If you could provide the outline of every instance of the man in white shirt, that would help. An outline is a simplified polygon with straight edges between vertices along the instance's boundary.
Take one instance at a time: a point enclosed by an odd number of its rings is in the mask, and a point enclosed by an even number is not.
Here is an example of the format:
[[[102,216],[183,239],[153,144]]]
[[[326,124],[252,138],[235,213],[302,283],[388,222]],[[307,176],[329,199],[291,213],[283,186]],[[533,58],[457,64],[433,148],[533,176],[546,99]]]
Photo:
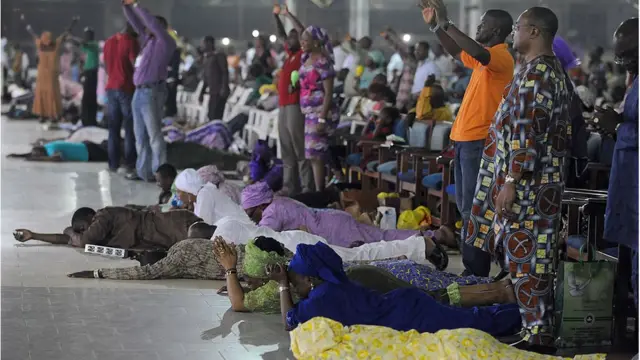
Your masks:
[[[411,92],[413,96],[418,96],[424,87],[424,85],[429,75],[435,75],[437,81],[441,76],[440,70],[436,64],[428,58],[430,48],[427,42],[422,41],[417,44],[415,52],[415,56],[418,62],[418,65],[415,74],[414,81]]]
[[[434,56],[433,60],[438,67],[440,71],[440,73],[443,78],[452,76],[454,68],[454,60],[449,55],[444,52],[442,45],[438,43],[432,47],[432,52]],[[447,87],[443,85],[443,87]]]
[[[344,64],[346,59],[349,54],[343,49],[340,42],[336,40],[337,41],[333,41],[333,42],[334,68],[336,72],[337,72],[345,68]]]
[[[404,64],[401,56],[399,52],[395,52],[391,57],[387,66],[387,79],[390,84],[395,84],[395,80],[399,77],[402,72]]]
[[[228,196],[217,188],[217,186],[210,183],[205,183],[198,173],[193,169],[185,169],[175,178],[175,184],[180,200],[189,208],[193,207],[193,212],[211,226],[224,217],[228,216],[237,218],[246,221],[250,221],[244,210]]]

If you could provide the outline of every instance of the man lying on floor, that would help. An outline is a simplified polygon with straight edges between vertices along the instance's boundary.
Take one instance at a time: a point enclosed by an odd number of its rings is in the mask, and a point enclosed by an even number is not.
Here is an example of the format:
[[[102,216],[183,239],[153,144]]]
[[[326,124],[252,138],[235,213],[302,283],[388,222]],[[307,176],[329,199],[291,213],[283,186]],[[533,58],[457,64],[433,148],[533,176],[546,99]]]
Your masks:
[[[34,146],[30,153],[16,154],[9,154],[7,158],[23,158],[28,161],[63,161],[86,162],[106,162],[108,159],[106,144],[98,144],[88,141],[76,143],[63,140],[57,140],[46,143],[42,146]]]
[[[88,244],[127,249],[140,249],[167,250],[178,242],[187,238],[187,233],[189,226],[202,220],[189,211],[183,210],[178,210],[162,213],[136,210],[124,207],[106,207],[97,211],[83,206],[72,215],[71,226],[66,228],[61,234],[46,234],[36,233],[26,229],[17,229],[14,233],[15,239],[20,242],[31,240],[38,240],[53,244],[70,245],[76,247],[83,247]]]
[[[327,241],[319,237],[300,231],[284,231],[279,233],[267,228],[260,228],[252,224],[246,223],[232,217],[226,217],[217,223],[217,227],[201,222],[192,225],[189,229],[188,239],[179,242],[170,248],[166,257],[153,264],[119,269],[99,269],[98,273],[104,278],[121,280],[150,280],[168,278],[188,278],[210,280],[224,280],[225,272],[214,256],[212,236],[220,236],[234,242],[239,258],[242,259],[245,244],[252,239],[263,237],[273,238],[286,248],[294,250],[299,243],[313,244]],[[363,261],[378,260],[405,257],[418,263],[425,263],[433,250],[432,241],[420,236],[416,236],[408,239],[388,242],[383,241],[364,245],[356,248],[344,248],[332,246],[335,252],[339,254],[344,261]],[[83,271],[78,273],[70,274],[71,277],[94,277],[94,271]]]
[[[100,144],[95,143],[91,141],[73,142],[66,140],[56,140],[43,144],[45,145],[36,144],[29,153],[6,155],[10,158],[24,158],[30,161],[47,161],[106,162],[108,158],[106,141]],[[222,152],[214,149],[210,149],[195,143],[177,142],[167,144],[167,162],[178,169],[197,168],[209,165],[215,165],[222,170],[235,170],[236,164],[240,161],[248,160],[247,156]]]

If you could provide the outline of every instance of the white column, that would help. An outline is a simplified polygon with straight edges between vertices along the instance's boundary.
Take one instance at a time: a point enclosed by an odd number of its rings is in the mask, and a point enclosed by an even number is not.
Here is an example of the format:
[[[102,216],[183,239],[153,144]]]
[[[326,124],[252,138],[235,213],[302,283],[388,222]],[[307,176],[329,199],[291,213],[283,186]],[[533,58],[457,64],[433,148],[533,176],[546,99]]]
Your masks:
[[[295,0],[286,0],[286,4],[290,12],[295,15],[299,18],[300,15],[297,10],[297,1]],[[284,23],[285,29],[287,33],[293,29],[295,28],[295,27],[292,21],[287,17]]]
[[[350,8],[350,19],[349,32],[351,36],[357,39],[369,35],[370,28],[369,11],[370,5],[368,0],[349,0]]]
[[[462,32],[467,33],[467,8],[469,0],[459,0],[459,10],[457,22],[457,26]]]
[[[468,18],[467,24],[468,22],[467,34],[473,38],[480,23],[482,14],[484,13],[484,0],[468,0],[468,15],[467,20]]]

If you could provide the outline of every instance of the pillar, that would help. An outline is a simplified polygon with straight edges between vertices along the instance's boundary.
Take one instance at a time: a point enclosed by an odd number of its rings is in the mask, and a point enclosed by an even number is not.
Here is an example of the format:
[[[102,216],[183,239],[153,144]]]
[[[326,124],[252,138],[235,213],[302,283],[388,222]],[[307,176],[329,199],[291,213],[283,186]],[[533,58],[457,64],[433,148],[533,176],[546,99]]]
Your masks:
[[[286,0],[285,3],[287,6],[288,10],[299,18],[300,14],[298,13],[297,2],[296,0]],[[287,17],[284,23],[285,29],[288,34],[292,29],[296,28],[295,27],[292,21]]]
[[[370,4],[369,0],[349,0],[350,19],[349,32],[351,36],[357,39],[369,35],[370,25],[369,13],[370,9]]]
[[[484,13],[484,0],[469,0],[468,11],[468,22],[467,20],[468,25],[467,34],[473,38],[476,31],[480,23],[482,14]]]

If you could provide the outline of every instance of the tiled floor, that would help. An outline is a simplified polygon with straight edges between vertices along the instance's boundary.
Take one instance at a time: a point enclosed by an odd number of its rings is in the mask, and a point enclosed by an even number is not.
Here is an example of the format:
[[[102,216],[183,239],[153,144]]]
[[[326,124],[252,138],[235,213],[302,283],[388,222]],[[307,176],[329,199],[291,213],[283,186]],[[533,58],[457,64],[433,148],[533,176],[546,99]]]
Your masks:
[[[27,152],[31,141],[43,137],[50,138],[65,135],[59,132],[44,132],[36,122],[20,122],[3,119],[1,125],[1,235],[1,359],[20,360],[80,360],[105,359],[148,360],[282,359],[291,358],[288,337],[280,324],[280,316],[230,313],[228,299],[214,294],[220,283],[209,281],[175,280],[138,282],[66,278],[66,273],[103,267],[132,266],[132,261],[118,261],[86,255],[76,249],[33,242],[18,245],[11,235],[15,228],[25,228],[40,232],[59,232],[69,224],[71,215],[77,207],[152,203],[157,197],[157,190],[153,184],[132,183],[104,171],[106,164],[77,164],[29,163],[4,157],[11,152]]]

